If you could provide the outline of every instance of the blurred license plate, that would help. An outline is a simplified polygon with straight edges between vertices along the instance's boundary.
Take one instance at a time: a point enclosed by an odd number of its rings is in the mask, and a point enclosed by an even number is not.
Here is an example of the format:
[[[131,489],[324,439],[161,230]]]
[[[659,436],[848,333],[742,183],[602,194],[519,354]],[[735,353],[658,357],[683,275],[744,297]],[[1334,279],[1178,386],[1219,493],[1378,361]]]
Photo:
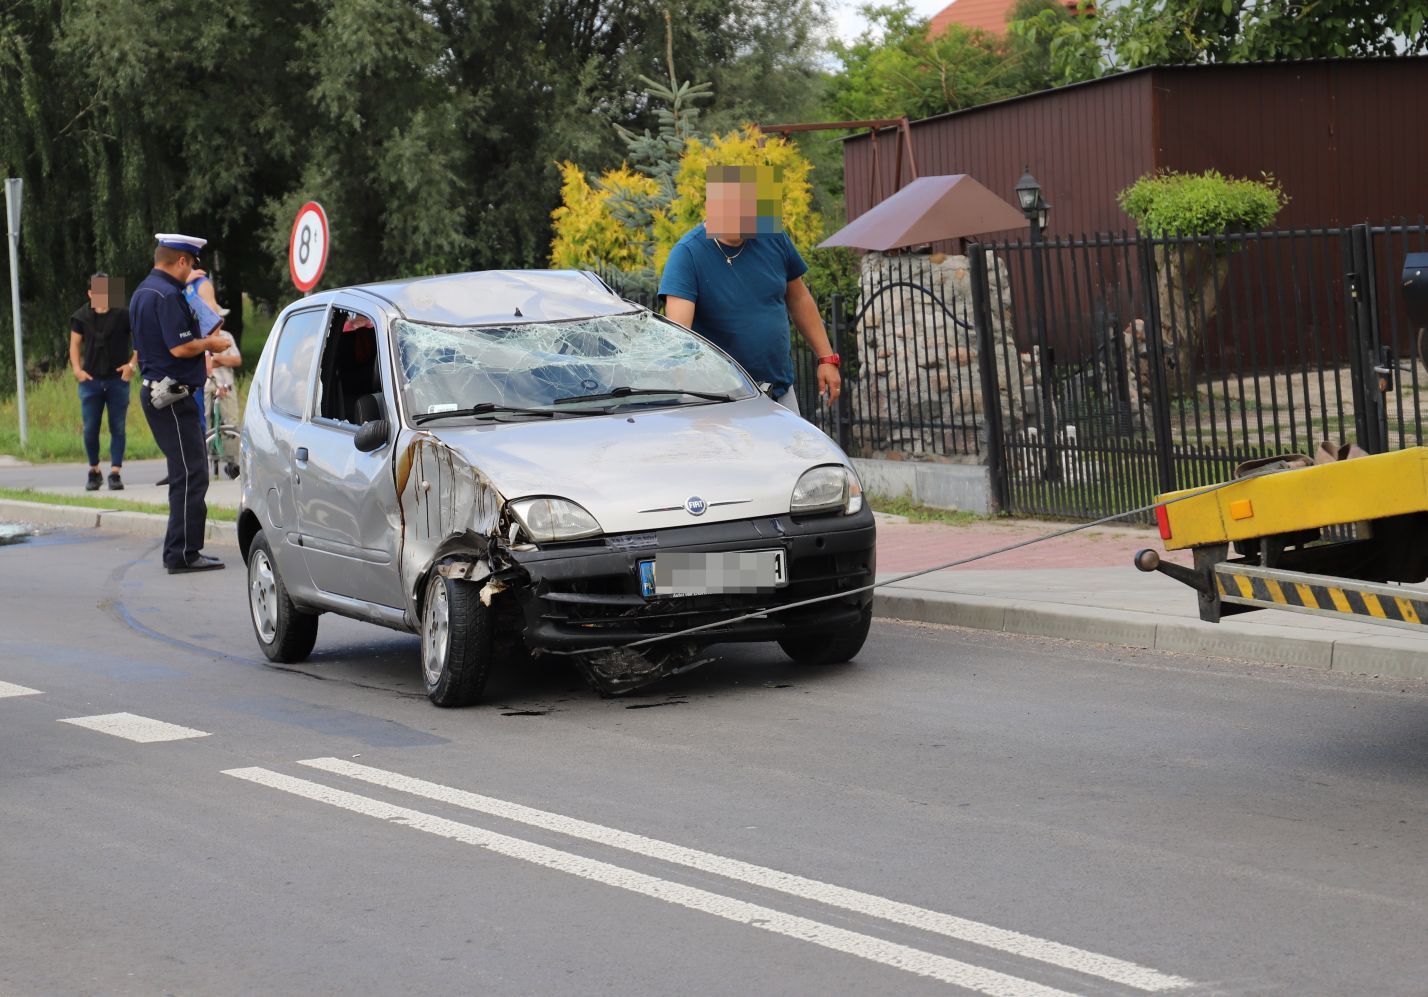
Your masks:
[[[702,553],[673,552],[657,555],[654,559],[641,561],[639,565],[642,596],[662,596],[676,597],[698,595],[755,593],[787,586],[786,551],[779,549],[758,551]]]

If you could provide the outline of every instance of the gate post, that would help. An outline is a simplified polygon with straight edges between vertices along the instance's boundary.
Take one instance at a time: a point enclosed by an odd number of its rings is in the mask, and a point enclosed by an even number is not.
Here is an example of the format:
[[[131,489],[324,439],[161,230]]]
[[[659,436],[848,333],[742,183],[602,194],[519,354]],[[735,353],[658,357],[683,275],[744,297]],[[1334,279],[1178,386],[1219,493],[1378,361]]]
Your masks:
[[[1386,402],[1379,389],[1375,367],[1379,361],[1381,340],[1376,303],[1376,272],[1374,264],[1371,231],[1366,223],[1351,226],[1345,237],[1346,288],[1348,292],[1348,316],[1350,328],[1350,345],[1351,380],[1355,409],[1355,422],[1359,445],[1371,454],[1386,451],[1388,440]]]
[[[977,242],[967,246],[974,326],[977,334],[979,370],[986,441],[986,463],[991,484],[993,512],[1006,512],[1010,505],[1004,453],[1005,442],[998,381],[996,343],[991,318],[989,275],[986,259],[989,251]]]
[[[1146,342],[1149,354],[1152,419],[1159,490],[1162,493],[1172,491],[1177,487],[1171,439],[1170,403],[1165,372],[1165,361],[1159,305],[1158,278],[1153,239],[1140,234],[1137,244],[1141,265],[1142,283],[1146,299]],[[1183,279],[1175,285],[1183,289]]]
[[[852,438],[850,421],[851,413],[851,388],[846,382],[832,408],[834,435],[840,447],[846,454],[850,452]],[[845,356],[847,352],[842,341],[842,329],[844,317],[842,295],[836,292],[831,295],[831,310],[829,326],[831,343],[834,352]],[[859,357],[860,371],[862,359]]]

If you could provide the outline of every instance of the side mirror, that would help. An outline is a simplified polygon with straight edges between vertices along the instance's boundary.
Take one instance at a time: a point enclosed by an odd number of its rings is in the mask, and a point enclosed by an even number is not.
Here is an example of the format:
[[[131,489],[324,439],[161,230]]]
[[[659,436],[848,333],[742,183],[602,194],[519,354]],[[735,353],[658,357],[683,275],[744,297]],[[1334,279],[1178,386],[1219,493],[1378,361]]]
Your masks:
[[[388,442],[390,433],[389,424],[386,419],[378,419],[364,423],[356,432],[354,442],[356,449],[361,452],[368,453],[379,449]]]

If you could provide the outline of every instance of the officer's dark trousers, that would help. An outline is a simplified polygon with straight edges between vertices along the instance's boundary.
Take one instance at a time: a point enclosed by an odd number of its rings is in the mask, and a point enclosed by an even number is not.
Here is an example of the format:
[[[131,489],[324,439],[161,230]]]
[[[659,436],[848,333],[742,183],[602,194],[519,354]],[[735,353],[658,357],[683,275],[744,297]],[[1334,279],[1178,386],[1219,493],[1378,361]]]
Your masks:
[[[163,549],[163,562],[168,568],[183,565],[196,556],[203,546],[206,521],[206,495],[209,479],[199,407],[192,397],[182,399],[165,408],[155,410],[150,403],[150,390],[145,386],[141,391],[141,406],[157,444],[167,459],[169,518]]]

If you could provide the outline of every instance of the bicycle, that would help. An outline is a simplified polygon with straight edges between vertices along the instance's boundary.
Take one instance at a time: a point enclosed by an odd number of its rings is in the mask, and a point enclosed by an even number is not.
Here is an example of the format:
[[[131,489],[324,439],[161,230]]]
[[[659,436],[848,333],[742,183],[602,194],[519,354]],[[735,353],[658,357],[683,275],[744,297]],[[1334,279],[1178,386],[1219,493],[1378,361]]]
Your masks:
[[[221,466],[229,479],[236,479],[240,472],[239,463],[226,457],[230,441],[235,452],[241,439],[239,428],[221,421],[221,409],[216,382],[210,377],[205,386],[205,403],[207,410],[207,424],[209,428],[205,436],[205,446],[210,466],[210,477],[216,479]]]

